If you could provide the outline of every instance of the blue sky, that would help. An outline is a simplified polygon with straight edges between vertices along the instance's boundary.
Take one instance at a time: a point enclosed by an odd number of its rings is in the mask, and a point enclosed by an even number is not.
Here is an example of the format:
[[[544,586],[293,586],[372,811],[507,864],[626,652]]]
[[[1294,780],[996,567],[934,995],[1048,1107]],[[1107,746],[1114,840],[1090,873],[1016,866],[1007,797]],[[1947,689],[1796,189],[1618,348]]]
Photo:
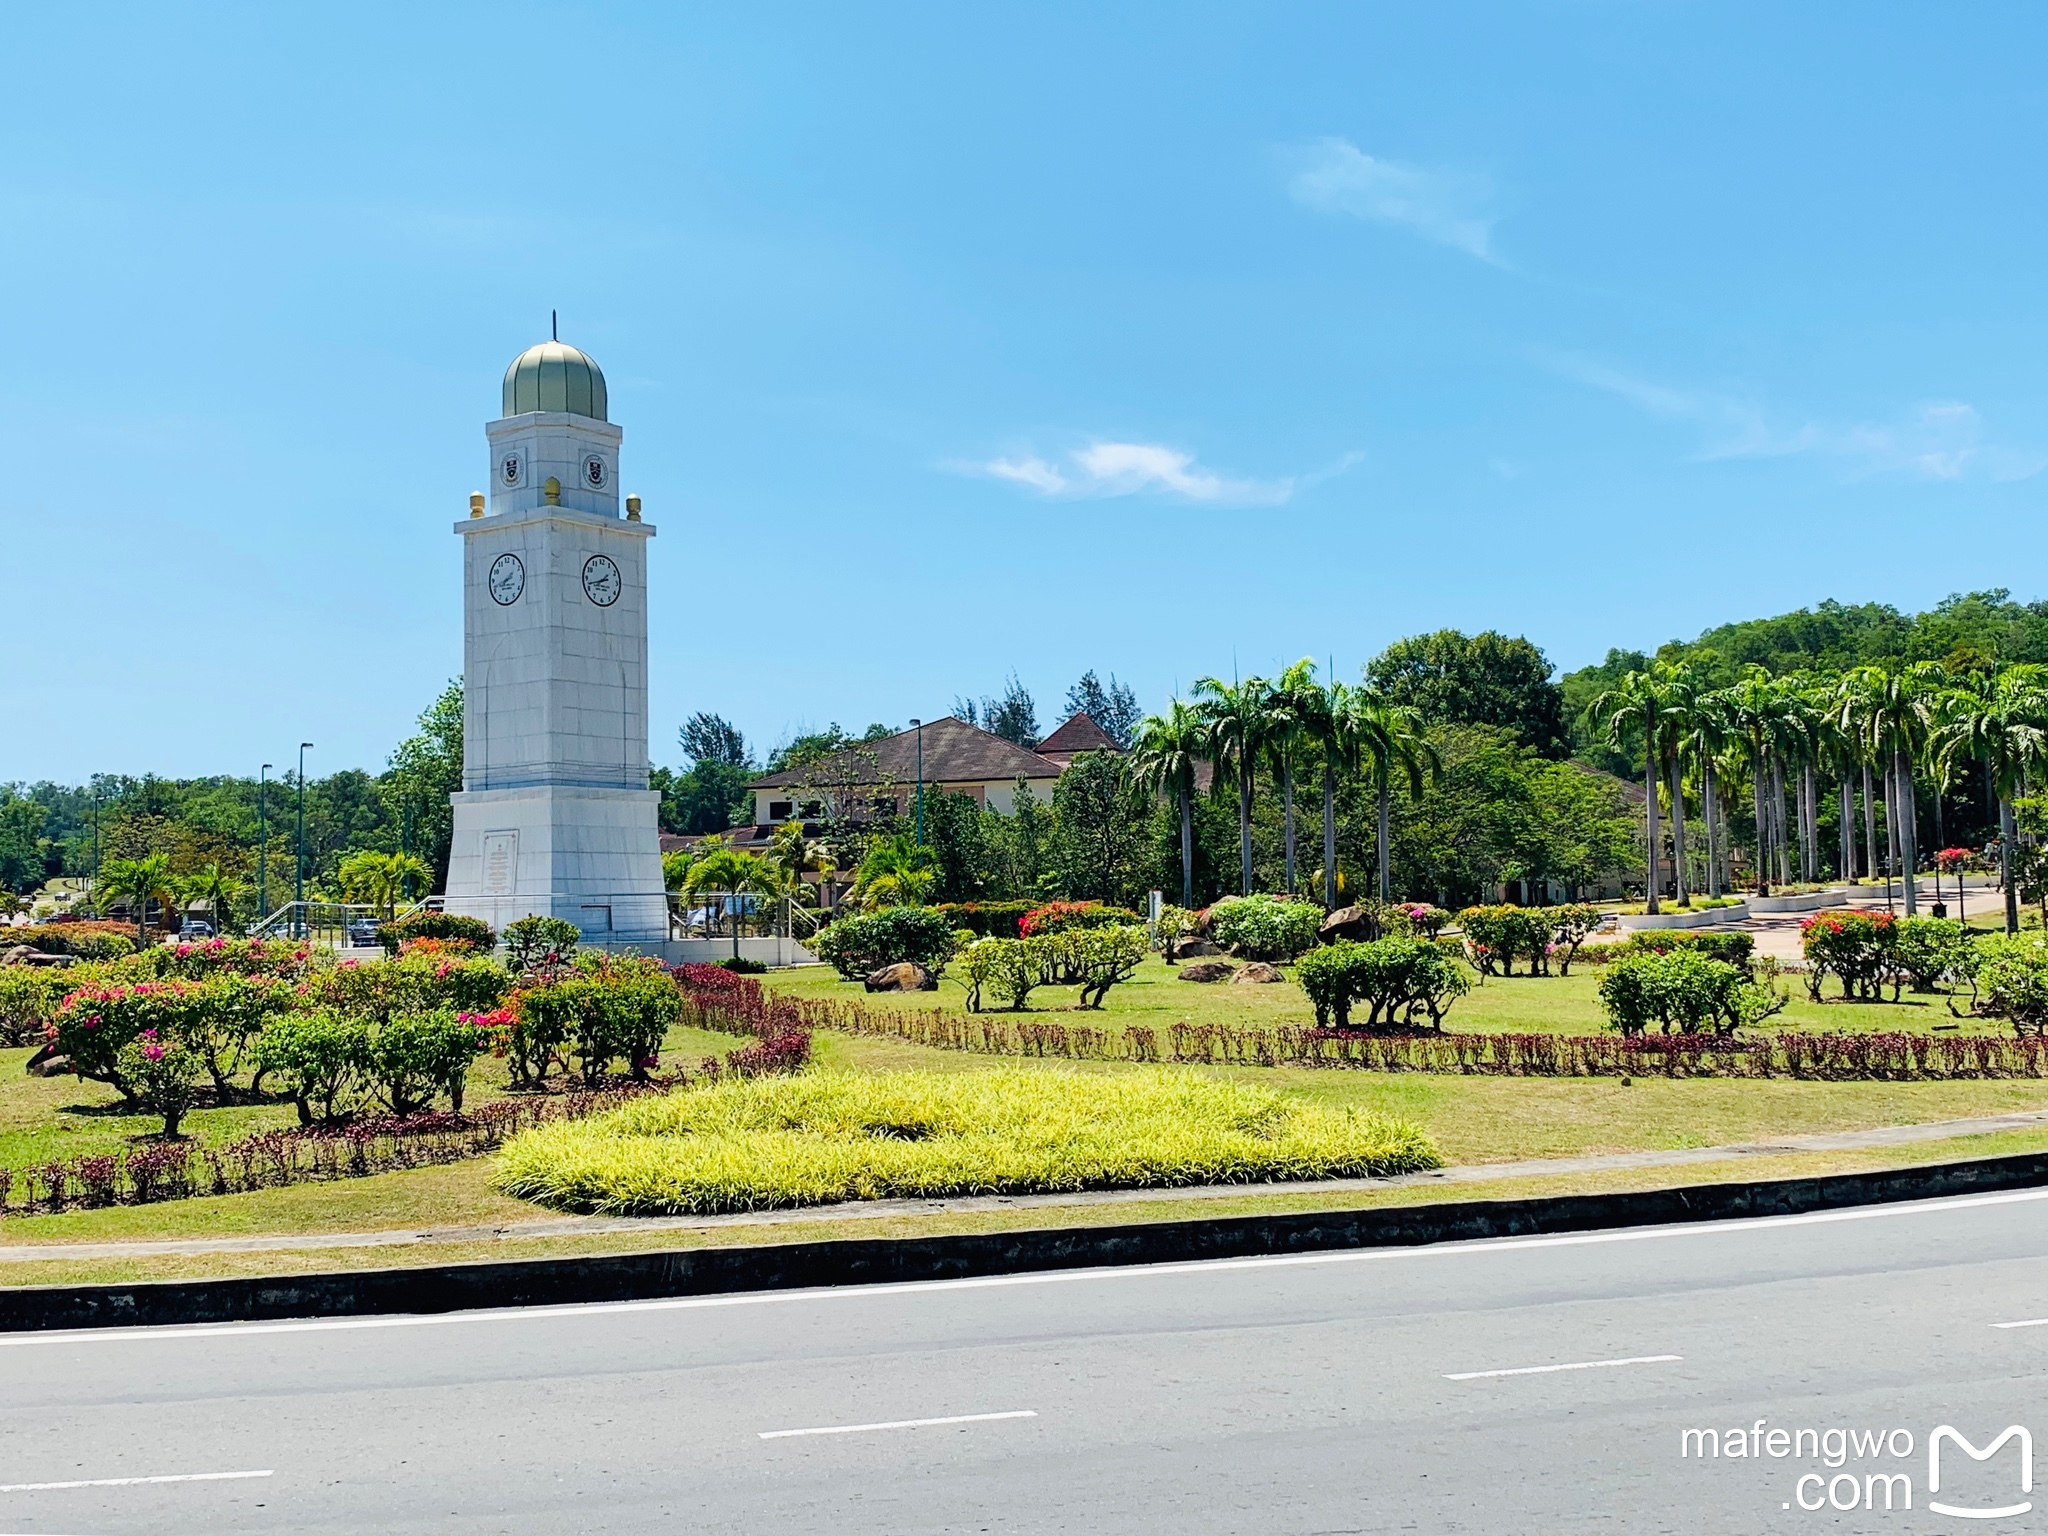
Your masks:
[[[549,323],[601,361],[624,438],[622,480],[661,530],[652,550],[654,757],[693,708],[725,713],[762,749],[801,727],[935,716],[1017,671],[1050,717],[1085,667],[1130,681],[1150,708],[1197,676],[1330,657],[1345,676],[1394,637],[1444,625],[1528,633],[1562,666],[1829,597],[1923,606],[1964,587],[2048,595],[2043,33],[2038,8],[1644,4],[1211,7],[461,7],[41,8],[9,16],[14,69],[0,101],[0,275],[11,318],[0,382],[0,779],[251,770],[312,738],[309,767],[375,766],[460,661],[458,516],[485,476],[484,436],[505,364]]]

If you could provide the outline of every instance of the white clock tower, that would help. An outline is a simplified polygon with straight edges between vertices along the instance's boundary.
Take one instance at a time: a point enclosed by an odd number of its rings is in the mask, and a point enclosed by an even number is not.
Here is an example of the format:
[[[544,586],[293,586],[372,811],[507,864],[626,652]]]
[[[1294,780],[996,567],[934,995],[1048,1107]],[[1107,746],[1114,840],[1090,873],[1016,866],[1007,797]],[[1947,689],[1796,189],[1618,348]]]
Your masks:
[[[504,375],[502,418],[486,426],[491,456],[489,507],[474,494],[468,519],[454,525],[465,546],[464,789],[455,795],[446,909],[502,927],[525,914],[548,914],[577,924],[589,942],[659,944],[669,937],[654,791],[648,788],[646,540],[655,533],[631,497],[621,518],[617,482],[621,430],[608,422],[606,383],[595,362],[576,349],[552,340],[522,352]]]

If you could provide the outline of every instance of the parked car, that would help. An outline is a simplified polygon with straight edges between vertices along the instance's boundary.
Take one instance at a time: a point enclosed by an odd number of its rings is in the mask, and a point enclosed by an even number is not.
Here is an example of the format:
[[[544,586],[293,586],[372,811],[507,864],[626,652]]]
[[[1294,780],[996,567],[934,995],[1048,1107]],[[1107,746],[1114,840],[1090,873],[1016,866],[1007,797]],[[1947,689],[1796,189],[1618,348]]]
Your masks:
[[[178,937],[183,942],[215,937],[217,931],[210,921],[202,918],[188,917],[183,920]]]
[[[347,943],[350,947],[373,947],[379,944],[380,921],[370,918],[357,918],[349,921],[345,928]]]

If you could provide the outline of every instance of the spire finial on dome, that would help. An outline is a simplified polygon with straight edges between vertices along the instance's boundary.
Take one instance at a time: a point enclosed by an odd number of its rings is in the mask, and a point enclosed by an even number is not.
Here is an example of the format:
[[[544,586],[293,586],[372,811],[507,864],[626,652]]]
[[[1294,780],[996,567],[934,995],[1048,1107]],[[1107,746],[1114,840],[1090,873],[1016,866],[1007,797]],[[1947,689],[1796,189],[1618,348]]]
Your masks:
[[[551,309],[551,339],[558,342],[559,340],[558,323],[558,311]]]

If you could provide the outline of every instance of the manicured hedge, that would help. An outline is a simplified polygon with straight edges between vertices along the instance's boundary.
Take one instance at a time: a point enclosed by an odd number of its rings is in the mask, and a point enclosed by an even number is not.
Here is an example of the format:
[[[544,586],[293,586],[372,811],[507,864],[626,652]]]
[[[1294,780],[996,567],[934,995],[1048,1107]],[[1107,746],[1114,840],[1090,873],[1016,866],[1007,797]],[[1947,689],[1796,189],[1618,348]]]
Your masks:
[[[860,979],[881,966],[909,960],[924,966],[935,975],[941,973],[954,952],[955,933],[945,914],[936,907],[897,906],[841,918],[820,930],[812,942],[812,948],[847,980]]]
[[[410,939],[433,938],[470,944],[479,954],[489,954],[496,946],[496,934],[489,924],[475,918],[430,910],[424,910],[381,925],[378,930],[378,937],[387,954],[397,955],[401,943]]]
[[[1019,936],[1019,926],[1025,915],[1041,904],[1023,901],[987,902],[941,903],[931,909],[944,914],[953,929],[973,932],[978,937],[1015,938]]]

